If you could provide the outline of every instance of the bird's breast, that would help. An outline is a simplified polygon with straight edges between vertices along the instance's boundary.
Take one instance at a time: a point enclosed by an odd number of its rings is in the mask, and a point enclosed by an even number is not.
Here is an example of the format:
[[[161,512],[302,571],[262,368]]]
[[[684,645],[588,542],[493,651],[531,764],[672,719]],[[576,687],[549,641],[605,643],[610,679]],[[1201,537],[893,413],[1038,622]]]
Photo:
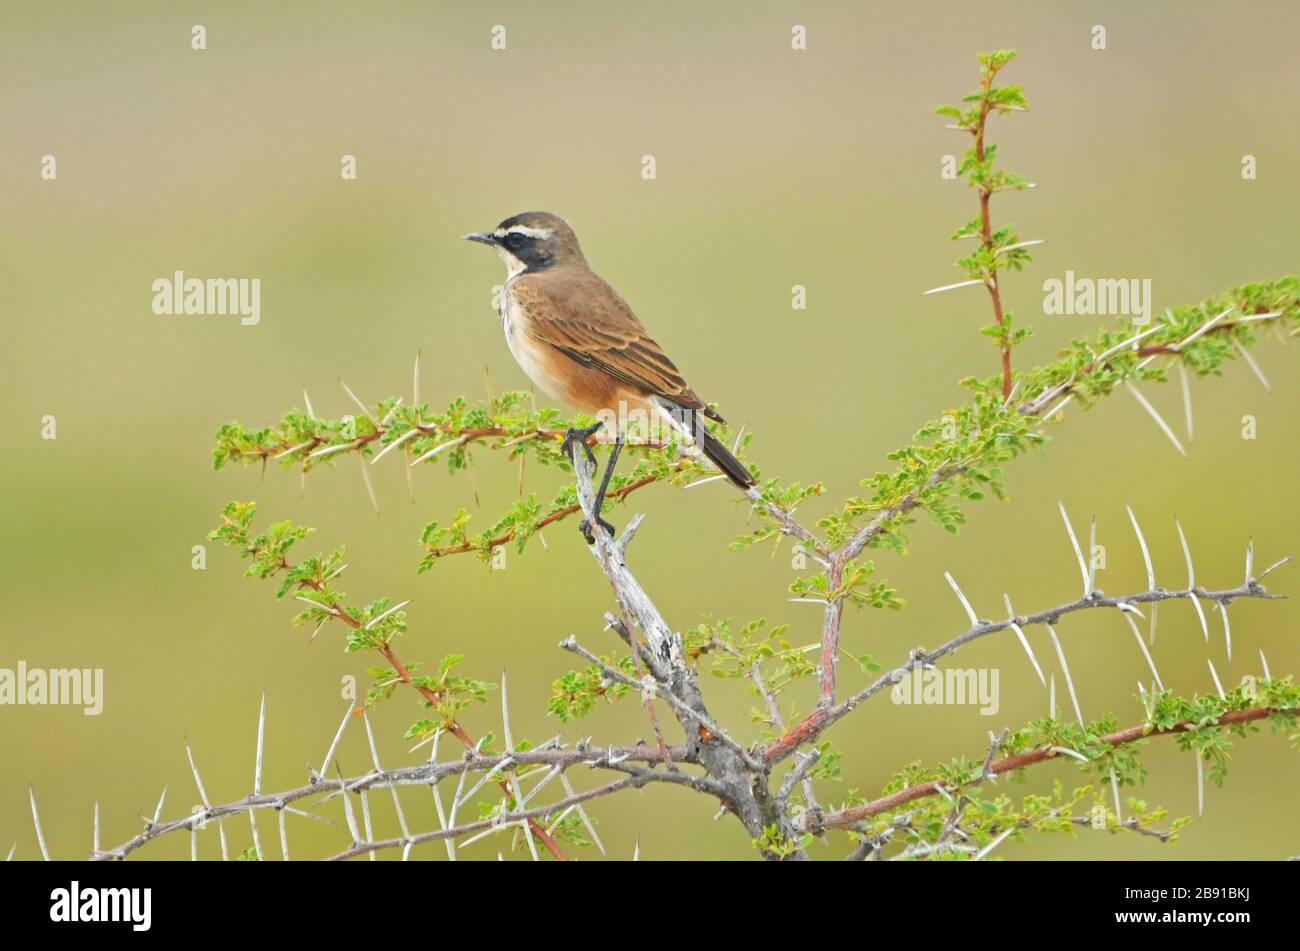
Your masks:
[[[516,301],[508,283],[502,298],[500,313],[505,338],[511,354],[532,382],[554,399],[566,400],[566,395],[562,390],[561,382],[548,365],[546,345],[539,342],[528,333],[528,318],[526,312]]]

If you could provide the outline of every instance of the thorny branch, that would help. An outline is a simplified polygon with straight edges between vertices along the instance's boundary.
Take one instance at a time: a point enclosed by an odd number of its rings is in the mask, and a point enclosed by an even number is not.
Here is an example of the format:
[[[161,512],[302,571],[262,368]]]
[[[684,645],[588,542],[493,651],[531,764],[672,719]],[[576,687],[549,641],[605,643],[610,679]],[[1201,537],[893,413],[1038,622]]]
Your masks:
[[[945,794],[944,783],[934,782],[911,787],[862,805],[823,814],[818,819],[821,828],[849,828],[867,818],[892,811],[911,802]],[[1171,736],[1206,727],[1185,721],[1165,729],[1154,729],[1145,724],[1133,726],[1102,737],[1102,741],[1109,746],[1116,747],[1153,737]],[[1056,748],[1046,747],[991,762],[984,771],[991,776],[1000,775],[1054,759],[1061,755]],[[1278,713],[1295,713],[1266,707],[1230,711],[1220,716],[1214,726],[1225,727],[1259,721]]]
[[[658,764],[667,761],[664,752],[653,746],[594,748],[582,741],[569,750],[557,742],[533,750],[486,756],[470,750],[460,760],[376,771],[349,778],[331,778],[315,775],[307,785],[276,793],[255,793],[233,802],[206,806],[171,822],[147,821],[143,831],[116,847],[94,852],[93,860],[119,860],[153,840],[176,831],[197,831],[214,822],[260,810],[286,811],[325,822],[316,814],[290,808],[291,803],[317,797],[316,808],[338,795],[356,795],[374,789],[437,785],[443,779],[477,773],[492,775],[508,767],[542,767],[562,771],[578,766],[627,773],[628,780],[567,797],[546,806],[517,813],[500,813],[492,819],[396,840],[354,843],[355,854],[376,849],[460,837],[488,827],[501,827],[527,820],[531,823],[582,802],[612,793],[625,786],[659,782],[689,786],[705,793],[714,791],[707,779],[653,770],[637,764]],[[690,763],[690,752],[684,748],[673,748],[666,754],[677,762]],[[351,718],[346,713],[343,725]]]
[[[906,662],[879,676],[869,684],[839,703],[828,707],[817,707],[801,722],[766,747],[764,756],[770,763],[785,758],[794,750],[811,741],[870,697],[900,682],[912,671],[934,666],[936,661],[974,640],[992,633],[1037,625],[1054,625],[1063,616],[1079,611],[1100,608],[1132,610],[1134,605],[1181,599],[1185,600],[1200,599],[1226,606],[1236,599],[1276,599],[1284,596],[1268,593],[1254,578],[1234,589],[1211,591],[1199,587],[1175,591],[1155,589],[1117,597],[1108,597],[1096,592],[1073,601],[1027,615],[1009,617],[1000,621],[982,621],[930,651],[915,649]],[[1031,662],[1037,667],[1037,662],[1030,653]]]
[[[392,668],[399,682],[412,687],[432,706],[436,706],[441,698],[436,692],[426,685],[413,682],[411,673],[396,655],[390,643],[385,641],[378,644],[376,649]],[[564,859],[564,854],[552,836],[532,818],[527,820],[530,830],[555,858]],[[362,623],[335,601],[321,606],[335,618],[354,630],[362,629]],[[470,750],[477,750],[477,744],[458,722],[452,720],[446,729]],[[297,581],[298,588],[322,592],[327,590],[325,583],[309,577]],[[497,783],[508,797],[515,794],[510,777],[504,775]],[[279,560],[280,571],[291,572],[294,567],[282,555]],[[256,556],[259,550],[255,545],[247,550],[249,554]]]

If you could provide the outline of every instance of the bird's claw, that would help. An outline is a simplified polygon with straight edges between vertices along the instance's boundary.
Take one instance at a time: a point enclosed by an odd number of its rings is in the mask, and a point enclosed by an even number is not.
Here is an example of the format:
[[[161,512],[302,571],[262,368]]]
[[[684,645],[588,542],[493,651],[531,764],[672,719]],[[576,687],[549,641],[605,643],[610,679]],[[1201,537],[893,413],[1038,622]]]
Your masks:
[[[589,520],[584,518],[579,524],[580,530],[584,538],[589,545],[595,545],[595,537]],[[614,526],[609,522],[601,517],[597,517],[597,523],[611,538],[615,537],[616,532]]]
[[[587,441],[593,434],[602,428],[603,423],[598,422],[592,426],[585,429],[568,428],[561,444],[561,450],[570,460],[574,460],[574,452],[579,446],[583,450],[590,465],[596,466],[596,458]]]

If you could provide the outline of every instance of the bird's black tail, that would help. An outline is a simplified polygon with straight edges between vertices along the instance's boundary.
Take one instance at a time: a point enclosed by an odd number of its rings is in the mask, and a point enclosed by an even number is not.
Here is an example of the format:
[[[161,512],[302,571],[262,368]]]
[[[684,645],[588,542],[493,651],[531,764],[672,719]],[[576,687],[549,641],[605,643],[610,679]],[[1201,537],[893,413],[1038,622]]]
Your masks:
[[[754,478],[740,461],[715,437],[701,426],[701,447],[705,455],[737,486],[742,489],[746,489],[756,484]]]

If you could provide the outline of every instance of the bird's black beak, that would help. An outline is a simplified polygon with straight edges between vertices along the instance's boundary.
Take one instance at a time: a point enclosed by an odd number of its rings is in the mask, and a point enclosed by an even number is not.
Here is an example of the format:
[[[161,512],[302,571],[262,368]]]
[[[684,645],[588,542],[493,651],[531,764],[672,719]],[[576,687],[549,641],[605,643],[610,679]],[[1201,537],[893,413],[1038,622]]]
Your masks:
[[[495,247],[498,242],[492,232],[472,232],[462,236],[462,239],[486,244]]]

